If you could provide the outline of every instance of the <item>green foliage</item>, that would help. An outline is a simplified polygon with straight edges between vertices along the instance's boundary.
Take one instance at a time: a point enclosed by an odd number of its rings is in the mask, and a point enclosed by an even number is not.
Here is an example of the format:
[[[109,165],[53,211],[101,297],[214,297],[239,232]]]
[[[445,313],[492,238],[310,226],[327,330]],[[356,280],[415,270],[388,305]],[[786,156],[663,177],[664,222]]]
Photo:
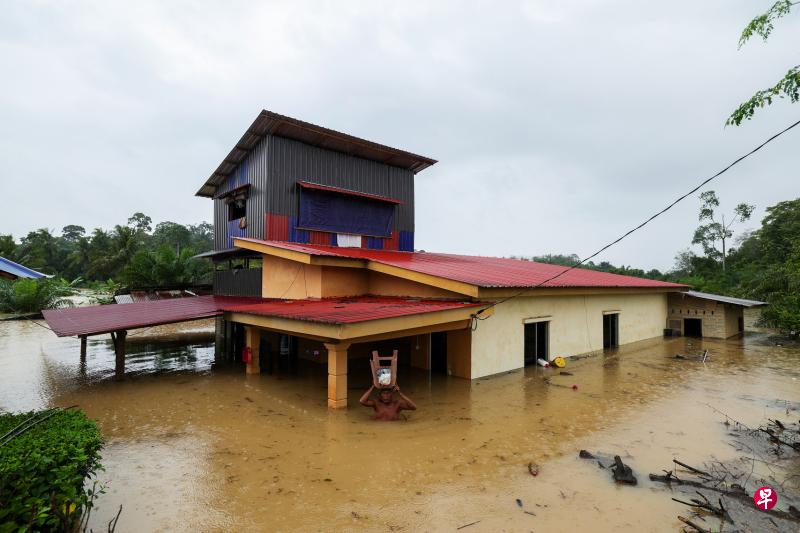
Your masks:
[[[763,108],[772,104],[775,98],[784,99],[788,98],[791,103],[797,103],[800,99],[800,64],[789,69],[787,73],[774,85],[758,91],[749,99],[738,106],[726,121],[726,125],[734,125],[739,126],[743,120],[750,120],[754,115],[758,109]]]
[[[705,254],[709,258],[722,261],[722,270],[726,270],[727,242],[733,235],[732,227],[735,223],[749,220],[756,206],[740,203],[735,207],[733,216],[726,222],[724,214],[719,220],[715,215],[715,208],[719,207],[720,203],[714,190],[704,191],[700,196],[702,202],[698,220],[705,222],[696,229],[691,244],[700,244],[703,248]],[[717,248],[717,242],[721,243],[721,249]]]
[[[184,248],[179,254],[171,247],[165,245],[154,251],[141,251],[135,255],[123,271],[123,279],[128,288],[144,288],[168,285],[187,285],[193,282],[209,282],[212,270],[210,263],[191,258],[196,253],[190,248]]]
[[[124,225],[117,225],[110,232],[97,227],[88,234],[84,227],[76,225],[66,225],[59,236],[47,229],[40,229],[29,233],[17,243],[11,235],[0,235],[0,255],[34,269],[69,279],[82,278],[88,284],[98,281],[102,282],[125,279],[124,272],[139,253],[157,252],[164,246],[171,247],[177,255],[186,257],[182,250],[194,250],[195,254],[213,249],[213,226],[206,222],[195,225],[183,225],[170,221],[158,223],[152,231],[152,218],[142,213],[134,213]],[[183,265],[182,270],[195,278],[171,274],[160,279],[151,277],[152,286],[168,285],[177,277],[184,280],[183,284],[202,283],[210,281],[210,266],[201,260],[190,260],[185,261],[192,264]]]
[[[103,441],[95,423],[78,410],[66,410],[58,412],[9,441],[0,443],[0,532],[49,531],[77,531],[82,519],[91,507],[95,489],[86,486],[85,481],[103,468],[100,463]],[[0,435],[5,435],[37,413],[0,414]],[[40,412],[39,417],[47,416]]]
[[[38,312],[44,309],[49,309],[72,306],[71,301],[63,299],[75,293],[74,286],[75,282],[69,283],[59,278],[40,278],[38,279],[24,279],[10,280],[0,279],[0,312],[19,313],[29,313]]]
[[[774,28],[774,21],[790,13],[792,6],[796,3],[791,0],[778,0],[768,11],[754,18],[744,29],[739,40],[740,49],[753,35],[759,35],[765,42]]]
[[[800,64],[789,69],[787,73],[776,83],[772,86],[758,91],[748,100],[739,105],[726,121],[726,125],[734,125],[739,126],[744,119],[750,120],[758,109],[772,104],[775,98],[788,98],[792,103],[796,103],[800,98]],[[774,21],[789,14],[793,6],[800,2],[789,0],[778,0],[768,11],[754,18],[744,29],[739,40],[739,47],[743,46],[753,35],[758,35],[766,42],[774,28]]]

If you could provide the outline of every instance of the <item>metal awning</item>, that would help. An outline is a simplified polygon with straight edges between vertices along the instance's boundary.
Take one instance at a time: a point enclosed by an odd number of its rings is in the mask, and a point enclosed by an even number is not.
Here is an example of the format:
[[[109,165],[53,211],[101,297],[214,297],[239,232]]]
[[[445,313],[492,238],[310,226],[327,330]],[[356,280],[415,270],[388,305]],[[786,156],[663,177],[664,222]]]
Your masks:
[[[746,307],[754,307],[767,305],[767,302],[752,300],[738,298],[690,290],[684,293],[687,296],[724,303]]]

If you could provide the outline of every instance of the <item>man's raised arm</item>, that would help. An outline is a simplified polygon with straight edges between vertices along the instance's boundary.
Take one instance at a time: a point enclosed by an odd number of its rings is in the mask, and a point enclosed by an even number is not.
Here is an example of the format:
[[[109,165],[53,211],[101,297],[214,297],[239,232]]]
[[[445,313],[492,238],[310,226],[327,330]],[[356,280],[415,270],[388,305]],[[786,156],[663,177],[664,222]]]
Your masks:
[[[371,385],[369,389],[363,394],[359,401],[361,405],[369,407],[374,407],[374,400],[371,400],[370,397],[371,394],[374,389],[374,385]]]

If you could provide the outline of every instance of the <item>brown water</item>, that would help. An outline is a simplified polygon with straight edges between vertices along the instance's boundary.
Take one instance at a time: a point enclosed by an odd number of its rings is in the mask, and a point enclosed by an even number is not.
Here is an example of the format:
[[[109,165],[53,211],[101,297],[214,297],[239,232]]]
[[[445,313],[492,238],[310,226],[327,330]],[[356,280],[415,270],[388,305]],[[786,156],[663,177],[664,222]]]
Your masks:
[[[62,339],[28,321],[0,322],[0,409],[15,410],[78,404],[98,420],[107,441],[101,478],[108,486],[91,521],[98,530],[124,505],[117,531],[449,531],[474,522],[461,531],[679,531],[677,516],[688,512],[661,487],[647,481],[647,473],[669,468],[673,456],[696,465],[711,458],[734,459],[738,453],[726,443],[725,419],[709,405],[754,426],[768,417],[797,420],[800,400],[800,348],[776,347],[761,334],[724,342],[661,338],[623,347],[618,353],[569,362],[570,377],[537,367],[472,382],[401,370],[402,388],[420,407],[400,423],[376,423],[356,401],[369,376],[351,376],[350,411],[330,413],[325,406],[325,372],[307,372],[298,377],[246,376],[239,365],[214,366],[209,322],[158,328],[130,337],[128,370],[132,377],[121,383],[111,381],[114,357],[109,340],[90,340],[86,367],[80,366],[76,339]],[[639,487],[615,486],[608,471],[576,456],[580,448],[620,454],[639,476]],[[673,360],[675,353],[695,353],[707,347],[712,353],[708,363]],[[526,467],[531,460],[539,464],[542,472],[534,479]],[[172,342],[156,342],[165,333]]]

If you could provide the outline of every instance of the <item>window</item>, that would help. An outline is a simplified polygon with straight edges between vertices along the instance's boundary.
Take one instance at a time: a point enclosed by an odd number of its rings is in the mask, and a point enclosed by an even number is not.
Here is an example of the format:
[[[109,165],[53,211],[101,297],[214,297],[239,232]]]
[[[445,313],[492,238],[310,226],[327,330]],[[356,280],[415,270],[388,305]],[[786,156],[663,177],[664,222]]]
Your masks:
[[[228,204],[228,220],[231,221],[247,217],[246,216],[246,199],[240,199],[232,202]]]
[[[312,230],[336,233],[388,238],[392,235],[393,218],[397,201],[373,196],[367,196],[353,191],[322,189],[301,183],[298,227],[305,230]]]

